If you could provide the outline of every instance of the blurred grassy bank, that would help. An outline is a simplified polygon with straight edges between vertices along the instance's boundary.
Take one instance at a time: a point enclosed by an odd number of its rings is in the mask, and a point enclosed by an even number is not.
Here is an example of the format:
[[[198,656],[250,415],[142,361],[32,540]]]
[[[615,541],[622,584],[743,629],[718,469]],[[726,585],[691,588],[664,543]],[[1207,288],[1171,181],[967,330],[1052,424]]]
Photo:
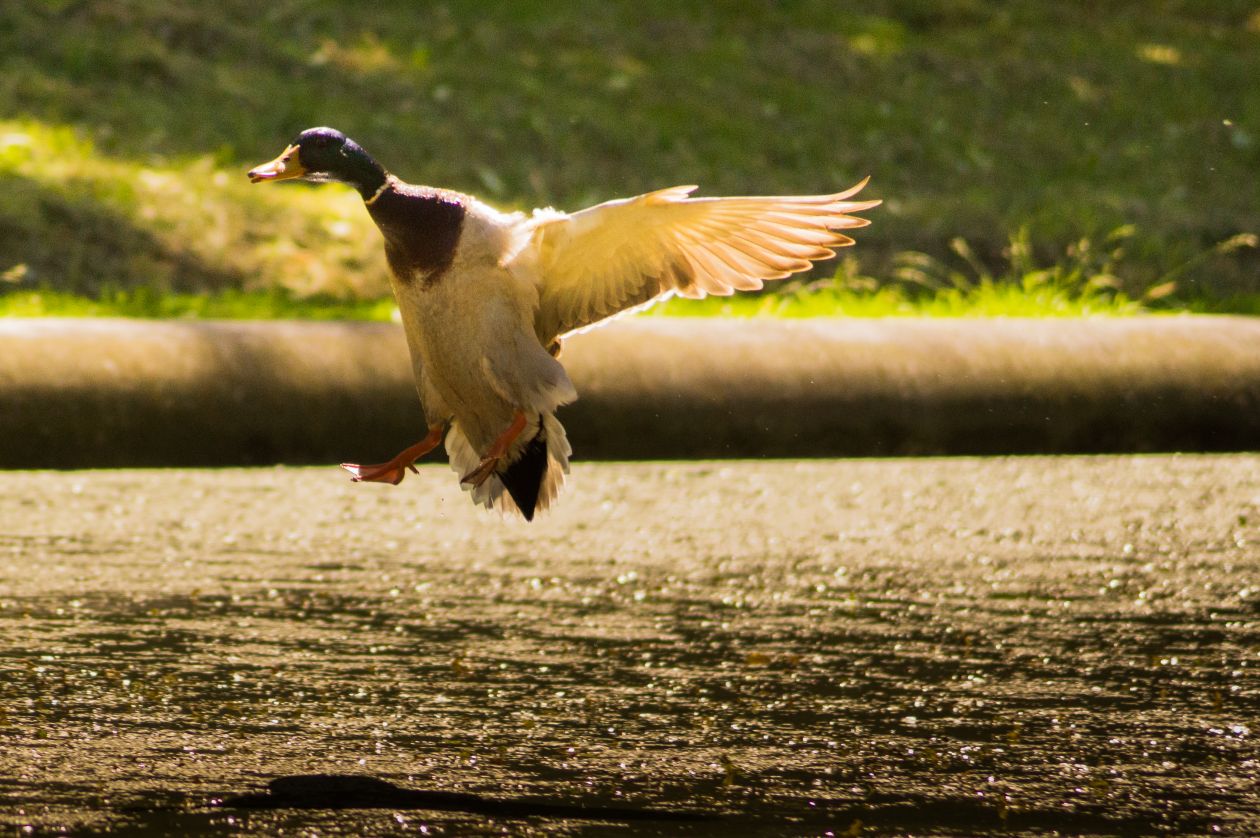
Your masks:
[[[377,3],[124,0],[46,0],[13,4],[0,19],[0,293],[10,314],[132,300],[132,308],[161,316],[206,313],[207,303],[153,302],[167,292],[214,292],[238,312],[347,309],[371,317],[388,316],[372,301],[387,291],[378,239],[354,195],[341,187],[249,187],[243,170],[274,155],[301,128],[323,123],[341,127],[408,180],[451,186],[505,206],[578,206],[676,183],[701,183],[703,194],[823,191],[872,175],[871,196],[886,199],[837,278],[776,300],[733,304],[791,314],[840,301],[843,312],[915,309],[983,313],[1067,289],[1068,307],[1119,312],[1176,307],[1254,312],[1260,289],[1260,210],[1253,187],[1260,163],[1260,19],[1257,0],[1114,2],[872,0],[858,7],[822,0],[746,3]]]

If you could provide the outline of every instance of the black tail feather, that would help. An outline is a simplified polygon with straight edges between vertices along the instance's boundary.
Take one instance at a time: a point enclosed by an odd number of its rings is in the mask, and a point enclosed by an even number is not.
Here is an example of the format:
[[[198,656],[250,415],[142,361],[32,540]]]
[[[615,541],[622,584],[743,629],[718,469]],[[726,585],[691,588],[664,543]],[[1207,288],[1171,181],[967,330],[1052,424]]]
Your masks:
[[[498,476],[527,521],[532,521],[543,482],[547,472],[548,464],[547,442],[545,433],[541,431],[528,443],[520,457]]]

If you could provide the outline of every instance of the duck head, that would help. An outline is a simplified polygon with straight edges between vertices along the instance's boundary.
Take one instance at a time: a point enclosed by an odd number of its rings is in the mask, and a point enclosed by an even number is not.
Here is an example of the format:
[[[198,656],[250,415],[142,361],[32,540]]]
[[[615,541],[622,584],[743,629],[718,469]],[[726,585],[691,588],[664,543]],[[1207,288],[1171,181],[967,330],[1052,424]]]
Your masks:
[[[252,183],[296,179],[316,182],[339,181],[353,186],[366,198],[376,193],[385,182],[387,176],[385,171],[361,146],[341,132],[327,127],[305,129],[276,159],[249,170],[248,175]]]

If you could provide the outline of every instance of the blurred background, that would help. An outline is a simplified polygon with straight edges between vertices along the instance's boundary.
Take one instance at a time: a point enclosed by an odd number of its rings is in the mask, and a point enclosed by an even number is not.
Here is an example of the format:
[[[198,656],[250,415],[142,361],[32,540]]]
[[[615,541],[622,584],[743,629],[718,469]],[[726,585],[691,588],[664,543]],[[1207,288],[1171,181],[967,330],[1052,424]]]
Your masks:
[[[324,124],[343,129],[403,179],[467,191],[501,207],[569,209],[679,183],[699,183],[702,195],[837,191],[870,174],[869,195],[886,201],[847,258],[786,287],[786,295],[851,313],[949,310],[969,300],[984,306],[1066,305],[1065,311],[1160,309],[1260,312],[1260,192],[1260,4],[1256,0],[1093,2],[1070,0],[903,0],[764,2],[458,2],[275,0],[9,0],[0,23],[0,314],[106,312],[388,317],[391,307],[379,240],[356,195],[344,187],[250,187],[243,172],[276,154],[302,128]]]

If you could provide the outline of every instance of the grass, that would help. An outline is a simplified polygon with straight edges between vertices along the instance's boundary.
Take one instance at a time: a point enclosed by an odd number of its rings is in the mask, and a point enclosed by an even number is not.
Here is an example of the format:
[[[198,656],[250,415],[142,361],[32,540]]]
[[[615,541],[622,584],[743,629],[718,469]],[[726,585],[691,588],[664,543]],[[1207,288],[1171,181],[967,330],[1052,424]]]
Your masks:
[[[1098,299],[1069,296],[1052,290],[1028,295],[1016,286],[988,285],[972,290],[925,296],[909,294],[899,286],[868,292],[826,286],[797,288],[783,294],[710,298],[702,301],[670,300],[640,316],[710,317],[719,316],[742,318],[765,317],[795,318],[844,316],[868,318],[918,316],[970,317],[1062,317],[1131,315],[1143,312],[1142,306],[1121,295]],[[297,298],[284,292],[227,290],[201,294],[176,293],[156,294],[145,289],[112,292],[96,299],[59,291],[27,291],[0,295],[0,317],[115,317],[181,319],[295,319],[388,321],[398,318],[392,299],[348,300],[329,297]]]
[[[49,289],[12,292],[0,296],[0,317],[119,317],[161,319],[213,319],[246,320],[290,319],[387,321],[397,318],[393,298],[349,299],[320,295],[299,298],[281,288],[247,291],[228,289],[205,293],[156,292],[144,287],[135,289],[118,289],[93,297]]]
[[[830,279],[789,281],[768,293],[713,297],[698,301],[673,298],[640,316],[808,318],[813,317],[1059,317],[1122,316],[1188,310],[1199,312],[1260,314],[1260,294],[1240,295],[1226,299],[1202,297],[1185,304],[1167,302],[1177,286],[1173,278],[1209,256],[1257,245],[1257,236],[1240,234],[1168,273],[1163,281],[1147,288],[1140,297],[1131,297],[1121,288],[1115,274],[1125,255],[1125,241],[1133,235],[1129,228],[1113,231],[1099,247],[1087,239],[1077,242],[1052,264],[1042,267],[1033,262],[1026,234],[1010,242],[1005,274],[995,275],[980,263],[965,240],[955,239],[950,246],[962,268],[919,252],[900,253],[891,280],[882,282],[861,273],[856,257],[843,258]],[[0,317],[101,316],[152,318],[398,320],[392,297],[351,298],[322,294],[300,296],[280,286],[250,291],[227,288],[207,293],[157,292],[148,287],[110,289],[94,297],[50,289],[0,292]]]
[[[1124,229],[1124,251],[1099,289],[1071,305],[1246,310],[1260,290],[1260,253],[1235,241],[1260,231],[1260,210],[1250,189],[1260,158],[1260,15],[1253,0],[1126,0],[1105,4],[1027,0],[871,0],[858,8],[823,0],[780,3],[585,2],[572,4],[447,2],[422,10],[402,0],[352,6],[329,0],[269,4],[180,0],[48,0],[7,9],[0,26],[0,271],[8,310],[70,293],[108,308],[110,294],[150,292],[261,300],[256,310],[301,310],[301,299],[375,300],[387,291],[379,241],[354,196],[343,188],[249,187],[243,170],[274,155],[302,127],[327,123],[345,129],[405,178],[470,191],[500,205],[574,207],[675,183],[701,182],[703,194],[820,191],[872,174],[871,196],[886,199],[852,252],[861,262],[840,277],[774,304],[757,297],[738,306],[841,309],[1002,310],[1046,295],[1055,282],[1024,280],[1040,271],[1069,270],[1080,241],[1107,250],[1111,233]],[[912,280],[915,253],[944,268],[935,287]],[[851,286],[851,276],[880,277],[883,292]],[[961,290],[946,274],[962,270],[972,291]],[[190,298],[174,309],[207,310]]]

